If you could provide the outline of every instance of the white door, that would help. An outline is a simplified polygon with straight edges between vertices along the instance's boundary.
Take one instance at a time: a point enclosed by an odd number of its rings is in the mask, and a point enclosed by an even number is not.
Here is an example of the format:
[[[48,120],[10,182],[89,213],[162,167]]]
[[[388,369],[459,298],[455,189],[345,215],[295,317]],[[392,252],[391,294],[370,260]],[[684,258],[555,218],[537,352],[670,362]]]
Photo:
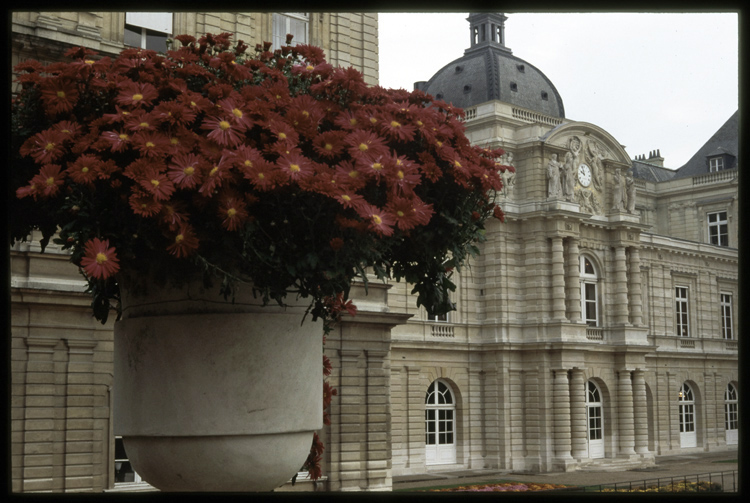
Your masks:
[[[587,413],[589,458],[604,458],[603,423],[601,394],[597,386],[593,381],[589,381],[587,385]]]
[[[451,391],[448,385],[440,380],[436,380],[430,386],[426,395],[425,424],[426,464],[430,465],[439,464],[451,464],[456,462],[455,423],[455,402]]]
[[[679,395],[679,415],[680,437],[680,444],[681,448],[697,447],[697,441],[695,425],[695,409],[694,396],[691,387],[685,382],[681,388]]]

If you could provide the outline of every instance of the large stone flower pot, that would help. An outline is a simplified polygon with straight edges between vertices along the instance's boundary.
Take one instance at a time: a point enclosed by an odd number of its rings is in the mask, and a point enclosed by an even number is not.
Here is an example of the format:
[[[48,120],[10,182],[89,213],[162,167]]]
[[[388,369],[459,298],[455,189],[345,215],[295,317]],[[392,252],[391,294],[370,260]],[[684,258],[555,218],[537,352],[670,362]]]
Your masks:
[[[200,283],[174,291],[151,288],[144,292],[134,292],[127,284],[122,287],[123,319],[115,324],[115,364],[114,419],[115,435],[122,435],[127,455],[134,469],[146,481],[162,491],[269,491],[288,481],[303,464],[309,452],[314,431],[322,428],[322,327],[308,318],[301,324],[306,303],[284,309],[275,305],[263,307],[248,291],[233,304],[225,301],[216,291],[206,291]]]

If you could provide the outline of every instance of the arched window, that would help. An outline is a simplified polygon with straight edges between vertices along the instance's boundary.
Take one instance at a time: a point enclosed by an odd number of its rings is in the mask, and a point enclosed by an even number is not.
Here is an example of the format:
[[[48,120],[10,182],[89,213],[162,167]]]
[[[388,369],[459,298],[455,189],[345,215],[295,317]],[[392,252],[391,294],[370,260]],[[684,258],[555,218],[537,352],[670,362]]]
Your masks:
[[[455,402],[453,393],[448,384],[441,380],[436,380],[428,388],[425,401],[425,428],[426,464],[447,464],[456,462],[455,425]]]
[[[600,391],[596,384],[592,381],[588,381],[586,399],[588,430],[588,436],[589,458],[603,458],[604,454],[602,400]]]
[[[725,400],[725,418],[726,440],[727,445],[736,445],[738,441],[738,397],[736,388],[733,384],[729,383],[725,391],[724,402]]]
[[[580,255],[580,262],[581,300],[581,310],[584,321],[590,326],[595,327],[600,325],[600,320],[599,316],[600,310],[598,299],[598,283],[599,277],[592,260],[587,255]]]
[[[678,397],[680,436],[680,446],[684,448],[689,447],[696,447],[697,445],[695,422],[695,400],[693,390],[687,382],[682,384]]]

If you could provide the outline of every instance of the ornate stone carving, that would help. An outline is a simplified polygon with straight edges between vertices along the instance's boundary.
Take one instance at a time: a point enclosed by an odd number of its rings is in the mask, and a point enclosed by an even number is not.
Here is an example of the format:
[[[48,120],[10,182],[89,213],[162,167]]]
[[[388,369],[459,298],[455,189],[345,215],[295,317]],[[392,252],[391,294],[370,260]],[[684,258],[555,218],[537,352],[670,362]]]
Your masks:
[[[548,199],[556,199],[560,197],[562,193],[561,178],[562,165],[558,160],[558,154],[552,153],[547,166],[548,190]]]
[[[593,181],[594,187],[599,191],[603,191],[604,171],[603,161],[605,158],[605,152],[599,143],[592,139],[587,142],[586,158],[591,167],[593,175]]]
[[[516,179],[515,166],[512,164],[513,160],[513,152],[505,152],[501,157],[499,163],[504,166],[509,166],[515,168],[512,170],[504,170],[501,175],[503,184],[502,194],[507,197],[511,196],[514,188]]]
[[[635,181],[633,175],[632,170],[628,170],[626,173],[625,184],[625,189],[627,202],[626,206],[628,213],[635,213],[636,188]]]
[[[576,192],[576,200],[580,205],[582,211],[593,214],[602,214],[602,207],[598,197],[590,190],[581,189]]]
[[[624,185],[619,167],[615,172],[613,176],[613,188],[612,193],[613,203],[611,209],[617,211],[622,211],[624,208],[623,200],[625,196]]]
[[[576,176],[576,165],[574,161],[574,156],[572,152],[566,152],[564,164],[562,171],[562,186],[563,196],[566,201],[573,201],[575,196]]]

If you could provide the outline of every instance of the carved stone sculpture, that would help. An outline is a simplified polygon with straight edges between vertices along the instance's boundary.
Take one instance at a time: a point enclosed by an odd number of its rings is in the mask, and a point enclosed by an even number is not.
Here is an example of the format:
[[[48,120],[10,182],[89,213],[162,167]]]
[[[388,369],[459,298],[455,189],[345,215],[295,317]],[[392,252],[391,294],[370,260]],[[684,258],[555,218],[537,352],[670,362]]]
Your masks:
[[[566,152],[563,170],[562,184],[563,196],[566,201],[573,201],[576,182],[576,166],[574,162],[574,155],[570,152]]]
[[[636,187],[634,182],[634,178],[631,170],[626,171],[626,187],[627,211],[630,213],[635,213],[635,209]]]
[[[561,179],[561,174],[562,166],[558,159],[558,155],[553,152],[547,166],[548,190],[548,198],[552,199],[559,198],[562,192]]]
[[[614,181],[612,194],[613,202],[612,206],[612,210],[621,211],[624,209],[623,202],[624,190],[622,178],[620,174],[620,169],[616,169],[613,177]]]

